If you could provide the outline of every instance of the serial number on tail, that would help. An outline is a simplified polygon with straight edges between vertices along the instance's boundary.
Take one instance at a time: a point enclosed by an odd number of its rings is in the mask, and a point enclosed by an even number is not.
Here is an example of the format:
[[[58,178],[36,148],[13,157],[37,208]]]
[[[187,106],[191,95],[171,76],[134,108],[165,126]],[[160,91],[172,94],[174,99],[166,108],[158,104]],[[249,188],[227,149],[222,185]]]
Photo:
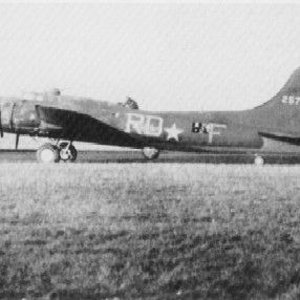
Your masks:
[[[281,102],[284,104],[292,105],[296,105],[296,106],[300,105],[300,97],[296,96],[292,96],[292,95],[290,96],[284,95],[282,98]]]

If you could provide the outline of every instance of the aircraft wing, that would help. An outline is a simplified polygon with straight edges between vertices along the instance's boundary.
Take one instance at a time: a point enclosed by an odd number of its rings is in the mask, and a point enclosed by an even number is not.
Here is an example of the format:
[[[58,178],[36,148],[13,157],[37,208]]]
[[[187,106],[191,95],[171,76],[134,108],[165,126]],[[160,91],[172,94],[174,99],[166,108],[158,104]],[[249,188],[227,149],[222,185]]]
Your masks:
[[[36,107],[41,122],[38,131],[41,136],[45,136],[53,138],[57,138],[78,141],[95,143],[109,145],[129,147],[134,147],[138,148],[143,147],[143,142],[122,131],[106,123],[94,118],[87,114],[81,113],[71,110],[67,110],[54,107],[47,107],[39,105]]]
[[[291,144],[300,145],[300,134],[293,133],[275,132],[269,132],[265,131],[265,132],[260,131],[259,134],[263,137],[264,137],[279,141],[286,142]]]

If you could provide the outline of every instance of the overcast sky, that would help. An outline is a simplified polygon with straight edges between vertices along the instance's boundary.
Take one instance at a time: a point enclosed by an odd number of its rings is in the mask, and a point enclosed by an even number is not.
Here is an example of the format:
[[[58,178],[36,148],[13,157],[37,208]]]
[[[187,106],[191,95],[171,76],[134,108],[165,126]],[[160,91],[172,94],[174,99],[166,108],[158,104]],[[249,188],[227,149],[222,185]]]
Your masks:
[[[252,107],[266,101],[277,92],[288,78],[291,72],[300,65],[300,5],[268,4],[239,4],[161,4],[157,3],[139,4],[56,4],[0,4],[0,95],[20,95],[22,91],[36,90],[41,91],[56,87],[61,88],[65,94],[92,97],[103,100],[122,101],[128,94],[138,101],[142,109],[159,110],[234,110]]]

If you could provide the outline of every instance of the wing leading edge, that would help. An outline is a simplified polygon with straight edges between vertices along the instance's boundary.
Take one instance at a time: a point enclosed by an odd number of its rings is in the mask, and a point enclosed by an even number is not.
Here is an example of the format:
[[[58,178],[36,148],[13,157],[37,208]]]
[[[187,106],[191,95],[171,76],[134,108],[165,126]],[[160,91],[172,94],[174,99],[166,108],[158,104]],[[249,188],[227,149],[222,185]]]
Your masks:
[[[101,144],[119,146],[139,148],[143,147],[145,145],[141,141],[120,130],[92,117],[89,115],[70,110],[61,109],[53,107],[47,107],[38,105],[36,107],[40,120],[39,134],[53,138],[67,139],[67,140],[87,142]]]

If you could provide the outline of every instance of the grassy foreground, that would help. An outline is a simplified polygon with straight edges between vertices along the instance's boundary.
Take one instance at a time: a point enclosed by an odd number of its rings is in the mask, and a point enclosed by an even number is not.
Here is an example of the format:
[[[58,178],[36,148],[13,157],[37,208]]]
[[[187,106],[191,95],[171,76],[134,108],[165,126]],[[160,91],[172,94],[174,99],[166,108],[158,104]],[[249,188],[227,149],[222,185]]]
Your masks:
[[[42,297],[53,299],[216,299],[300,299],[300,166],[267,166],[260,168],[252,166],[172,164],[74,164],[44,165],[24,164],[0,164],[0,299],[34,299]]]

